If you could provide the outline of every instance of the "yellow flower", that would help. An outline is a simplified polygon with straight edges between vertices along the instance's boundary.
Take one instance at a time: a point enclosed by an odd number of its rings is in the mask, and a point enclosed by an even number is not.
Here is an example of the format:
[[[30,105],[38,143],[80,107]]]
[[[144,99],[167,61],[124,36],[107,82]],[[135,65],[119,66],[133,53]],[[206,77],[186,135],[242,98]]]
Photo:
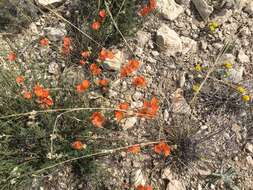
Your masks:
[[[239,93],[244,94],[246,93],[246,89],[244,87],[240,86],[239,87],[238,85],[237,90]]]
[[[194,92],[197,92],[195,93],[199,92],[200,88],[200,85],[198,84],[194,84],[192,88]]]
[[[195,67],[195,71],[200,72],[202,69],[201,65],[199,64],[198,63]]]
[[[242,99],[244,102],[249,102],[251,98],[249,95],[244,95],[243,94]]]
[[[214,21],[209,24],[209,28],[211,32],[215,32],[218,27],[219,27],[219,23],[215,21]]]
[[[225,68],[228,69],[232,69],[233,66],[232,63],[228,62],[225,62],[224,65]]]

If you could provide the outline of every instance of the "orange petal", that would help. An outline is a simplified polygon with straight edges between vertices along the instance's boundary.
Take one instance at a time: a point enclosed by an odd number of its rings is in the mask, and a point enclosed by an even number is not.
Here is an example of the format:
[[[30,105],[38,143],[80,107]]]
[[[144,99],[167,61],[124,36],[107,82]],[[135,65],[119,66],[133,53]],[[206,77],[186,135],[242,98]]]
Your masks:
[[[117,121],[119,121],[123,119],[124,115],[124,113],[120,111],[115,111],[115,117]]]
[[[128,152],[130,152],[134,154],[136,154],[140,152],[141,150],[140,145],[135,145],[133,146],[129,148],[128,147]]]
[[[100,112],[94,112],[91,117],[92,124],[96,127],[101,128],[105,121],[104,117],[103,116]]]

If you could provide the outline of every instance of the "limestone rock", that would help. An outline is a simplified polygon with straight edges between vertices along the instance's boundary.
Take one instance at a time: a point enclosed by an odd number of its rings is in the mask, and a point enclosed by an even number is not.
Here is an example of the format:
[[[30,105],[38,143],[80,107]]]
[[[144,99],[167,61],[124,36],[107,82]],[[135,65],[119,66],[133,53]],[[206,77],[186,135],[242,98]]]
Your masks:
[[[156,41],[161,51],[165,51],[168,55],[172,55],[173,56],[178,52],[182,52],[182,42],[178,34],[173,30],[169,28],[166,24],[162,24],[162,26],[158,29],[157,33],[157,37]]]
[[[50,41],[58,41],[63,39],[63,38],[67,33],[66,29],[62,27],[49,27],[45,28],[45,30]]]
[[[37,0],[37,4],[41,6],[54,6],[59,5],[65,2],[63,1],[65,0]]]
[[[197,48],[197,42],[193,40],[190,38],[182,36],[181,38],[182,42],[182,53],[185,54],[189,52],[196,52]]]
[[[191,111],[191,109],[187,102],[183,96],[183,90],[180,88],[178,88],[171,96],[172,107],[172,111],[173,113],[182,114],[189,114]]]
[[[184,10],[182,6],[178,5],[174,0],[161,0],[159,1],[158,2],[158,12],[159,10],[161,14],[162,14],[164,18],[171,20],[175,20],[181,13],[183,13]]]
[[[192,1],[196,8],[203,20],[207,20],[210,15],[213,11],[213,7],[208,5],[208,3],[204,0],[192,0]]]

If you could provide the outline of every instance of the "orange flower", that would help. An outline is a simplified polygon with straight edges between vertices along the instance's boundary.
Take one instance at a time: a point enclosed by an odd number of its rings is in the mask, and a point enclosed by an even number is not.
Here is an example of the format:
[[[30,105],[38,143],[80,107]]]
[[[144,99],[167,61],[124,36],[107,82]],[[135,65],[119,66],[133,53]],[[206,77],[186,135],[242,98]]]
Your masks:
[[[156,9],[157,5],[157,4],[156,0],[150,0],[149,2],[149,6],[150,10],[152,10]]]
[[[49,40],[46,38],[44,38],[40,40],[40,45],[43,46],[47,46],[49,44]]]
[[[22,84],[23,83],[25,79],[24,76],[18,76],[16,79],[16,83],[18,84]]]
[[[105,119],[101,113],[99,112],[94,112],[91,117],[91,120],[92,124],[96,127],[101,128],[105,121]]]
[[[115,117],[117,121],[119,121],[123,119],[124,115],[124,113],[120,111],[115,111]]]
[[[90,52],[88,51],[84,51],[81,53],[82,57],[86,59],[90,57]]]
[[[137,88],[138,86],[141,87],[145,87],[146,85],[146,81],[144,77],[142,76],[138,76],[134,78],[133,81],[133,86],[134,84]]]
[[[66,47],[70,47],[71,45],[71,38],[69,37],[64,37],[63,42],[63,46]]]
[[[139,14],[142,16],[147,16],[145,15],[149,14],[150,10],[149,6],[145,6],[140,10]]]
[[[144,101],[143,109],[142,107],[138,112],[138,116],[141,117],[145,117],[149,119],[153,119],[151,118],[155,117],[156,114],[159,108],[158,103],[158,99],[155,97],[153,97],[150,102],[146,101]]]
[[[99,11],[99,15],[101,18],[105,18],[106,16],[106,11],[103,9]]]
[[[119,106],[119,109],[126,110],[129,108],[129,104],[127,102],[123,102],[125,103],[121,103]]]
[[[8,60],[11,61],[15,61],[17,56],[16,55],[14,52],[10,52],[7,57]]]
[[[81,150],[86,148],[86,145],[82,143],[83,142],[76,140],[78,141],[74,141],[71,145],[72,148],[76,150]]]
[[[69,37],[64,37],[63,42],[62,52],[64,55],[68,55],[70,53],[71,47],[71,38]]]
[[[128,148],[128,150],[127,151],[132,153],[135,154],[139,153],[141,150],[141,149],[140,145],[133,145],[132,147]]]
[[[139,68],[140,64],[138,60],[129,60],[128,64],[126,66],[122,67],[121,72],[121,77],[125,77],[130,75],[131,74],[136,70]]]
[[[108,50],[102,49],[100,53],[99,54],[99,58],[101,61],[105,61],[107,59],[113,59],[114,57],[114,53],[113,52]]]
[[[80,60],[79,63],[81,65],[85,65],[86,63],[86,61],[82,60]]]
[[[42,104],[46,107],[52,106],[53,104],[53,100],[52,99],[48,97],[43,97],[45,98],[41,98],[40,97],[39,102]]]
[[[131,68],[134,70],[137,70],[139,68],[140,64],[138,60],[129,60],[129,63],[128,64],[130,67]]]
[[[83,89],[87,90],[85,89],[89,88],[90,84],[91,83],[87,80],[83,80],[81,84]]]
[[[122,120],[125,115],[125,113],[121,111],[115,111],[115,117],[118,122],[119,120],[120,122],[121,118]],[[126,102],[119,104],[118,108],[122,110],[127,110],[129,108],[129,104]]]
[[[137,188],[137,190],[153,190],[153,188],[149,185],[145,186],[141,185],[138,185]]]
[[[82,83],[77,85],[76,88],[77,92],[80,93],[84,91],[89,88],[90,84],[91,83],[87,80],[83,80]]]
[[[31,99],[32,97],[32,93],[27,91],[26,90],[23,94],[23,97],[26,99]]]
[[[107,79],[100,79],[102,80],[97,80],[97,83],[101,86],[108,86],[109,82],[109,80]]]
[[[94,30],[99,30],[99,29],[101,26],[100,22],[96,21],[92,23],[91,28]]]
[[[90,71],[91,71],[93,75],[99,75],[100,74],[102,70],[94,63],[90,65]]]
[[[35,84],[34,91],[35,95],[38,97],[43,98],[47,98],[49,95],[49,90],[45,89],[41,86],[37,84],[36,86]]]
[[[159,154],[163,153],[166,157],[170,155],[171,151],[170,147],[164,142],[160,142],[159,144],[155,145],[154,150],[155,152]]]

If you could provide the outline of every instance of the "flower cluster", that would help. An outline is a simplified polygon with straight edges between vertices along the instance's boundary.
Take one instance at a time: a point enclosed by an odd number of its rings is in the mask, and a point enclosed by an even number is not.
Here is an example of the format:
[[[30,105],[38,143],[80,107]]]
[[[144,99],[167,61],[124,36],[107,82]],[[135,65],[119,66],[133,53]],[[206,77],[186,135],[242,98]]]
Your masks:
[[[69,37],[64,37],[63,42],[62,53],[65,55],[69,55],[71,50],[71,38]]]
[[[115,117],[117,121],[119,121],[123,119],[125,115],[126,114],[122,111],[115,111]],[[122,110],[126,110],[124,111],[128,110],[129,106],[130,105],[126,102],[122,103],[118,106],[118,109]]]
[[[94,126],[98,128],[102,128],[103,124],[105,123],[105,119],[103,115],[99,112],[94,112],[91,117],[91,121]]]
[[[40,45],[43,46],[48,46],[49,44],[49,40],[46,38],[44,38],[40,40]]]
[[[10,52],[7,57],[7,60],[11,62],[16,60],[17,56],[16,55],[14,52]]]
[[[90,84],[91,83],[87,80],[83,80],[82,83],[77,85],[76,88],[77,92],[80,93],[84,92],[85,90],[89,88]]]
[[[240,86],[239,85],[236,89],[241,95],[242,93],[242,100],[246,103],[250,101],[251,99],[250,95],[248,94],[246,89],[244,87]]]
[[[143,7],[140,11],[139,13],[141,16],[145,16],[149,14],[151,12],[156,9],[157,5],[157,4],[156,0],[149,0],[148,4]]]
[[[101,25],[104,21],[107,15],[105,10],[103,8],[101,11],[100,9],[98,16],[99,14],[99,19],[95,21],[91,24],[91,28],[94,30],[96,30],[96,31],[100,29]]]
[[[140,145],[136,144],[138,145],[134,145],[126,150],[128,151],[126,152],[130,152],[134,154],[138,154],[141,150],[141,149]]]
[[[136,190],[153,190],[153,188],[149,185],[144,186],[142,185],[138,185],[136,188]]]
[[[82,143],[81,141],[77,140],[78,141],[74,141],[71,145],[72,148],[76,150],[81,150],[86,149],[87,145]]]
[[[121,73],[121,77],[126,77],[130,75],[140,67],[140,64],[138,60],[129,60],[128,64],[122,67],[120,73],[121,71],[120,75]]]
[[[47,108],[53,105],[53,101],[51,97],[50,96],[49,90],[42,87],[42,86],[38,84],[36,85],[35,85],[33,89],[34,91],[35,96],[37,97],[37,101],[43,108]]]
[[[165,157],[169,156],[171,152],[171,148],[164,142],[161,141],[159,144],[155,145],[154,150],[155,152],[159,154],[163,153]]]
[[[158,100],[156,97],[153,97],[150,102],[148,101],[144,101],[143,108],[139,109],[138,112],[138,116],[140,117],[144,117],[150,119],[154,118],[155,117],[158,110],[159,109]]]

